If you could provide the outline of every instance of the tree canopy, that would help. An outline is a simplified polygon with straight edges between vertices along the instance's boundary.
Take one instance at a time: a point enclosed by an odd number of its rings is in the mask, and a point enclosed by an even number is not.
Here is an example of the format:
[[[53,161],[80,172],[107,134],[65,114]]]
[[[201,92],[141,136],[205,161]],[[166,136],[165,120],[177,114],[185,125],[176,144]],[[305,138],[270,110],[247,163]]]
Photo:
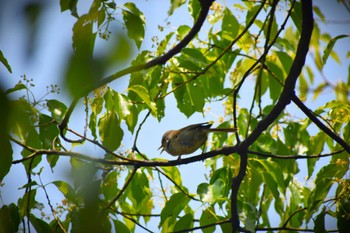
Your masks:
[[[158,31],[147,31],[150,20],[144,13],[151,2],[94,0],[89,3],[75,0],[59,0],[61,15],[70,13],[74,23],[71,32],[72,47],[61,75],[61,85],[48,86],[46,94],[41,97],[33,89],[40,80],[23,75],[16,85],[5,88],[1,86],[0,142],[1,160],[0,164],[1,196],[6,192],[11,173],[18,169],[25,170],[26,178],[17,188],[20,196],[16,202],[6,203],[1,198],[0,219],[0,232],[235,232],[278,231],[345,232],[350,228],[350,191],[349,168],[350,140],[350,46],[339,49],[338,44],[345,41],[349,46],[349,31],[332,35],[321,30],[330,20],[323,14],[326,10],[311,0],[214,1],[210,0],[169,1],[167,10],[158,7],[151,12],[166,12],[165,25],[158,21]],[[190,120],[195,114],[202,114],[203,122],[208,121],[207,114],[214,105],[220,105],[224,113],[211,122],[217,127],[239,129],[234,134],[213,133],[202,152],[170,160],[142,149],[159,147],[161,138],[155,138],[153,130],[145,130],[145,125],[152,120],[160,123],[165,120],[175,121],[174,112],[178,112],[189,119],[183,126],[195,123]],[[26,3],[25,8],[33,39],[40,29],[35,23],[45,7],[40,1]],[[4,71],[10,75],[14,67],[1,48],[0,59]],[[350,2],[340,0],[331,4],[339,4],[350,15]],[[340,66],[343,72],[338,78],[327,70]],[[123,79],[127,86],[124,90],[113,83]],[[183,167],[188,167],[193,177],[183,176]],[[146,137],[152,140],[152,146],[142,141]],[[171,99],[175,101],[176,108],[169,109]],[[307,175],[304,181],[295,178],[301,174]],[[123,146],[130,140],[130,148]],[[80,120],[71,120],[74,114]],[[63,198],[56,204],[58,195]],[[163,132],[175,126],[169,125]]]

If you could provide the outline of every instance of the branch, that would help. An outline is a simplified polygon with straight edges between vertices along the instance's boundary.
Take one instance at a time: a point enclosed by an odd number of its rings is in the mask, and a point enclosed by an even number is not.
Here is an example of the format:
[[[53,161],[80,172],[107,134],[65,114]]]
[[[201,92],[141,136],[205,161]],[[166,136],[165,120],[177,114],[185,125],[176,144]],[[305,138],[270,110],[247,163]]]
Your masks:
[[[86,95],[91,91],[95,89],[103,86],[125,75],[135,72],[153,67],[157,65],[162,65],[164,64],[177,53],[181,52],[182,49],[186,47],[191,40],[195,37],[200,30],[208,14],[211,5],[214,0],[200,0],[201,8],[199,15],[197,20],[187,35],[175,46],[171,49],[165,54],[159,57],[157,57],[141,65],[131,66],[113,74],[103,79],[95,85],[87,88],[85,95]],[[64,118],[59,126],[61,136],[65,140],[69,142],[76,142],[73,140],[71,140],[65,137],[64,133],[63,133],[68,124],[69,119],[78,101],[82,97],[76,97],[72,102]]]
[[[308,52],[309,44],[313,28],[313,23],[312,0],[306,0],[302,2],[302,28],[301,35],[296,54],[295,58],[290,69],[290,71],[286,79],[284,88],[279,99],[269,114],[262,120],[258,123],[256,127],[252,132],[239,146],[243,149],[247,149],[261,134],[268,126],[272,124],[281,113],[284,109],[291,101],[291,99],[294,94],[295,85],[298,78],[305,62],[306,56]]]
[[[292,95],[294,95],[296,82],[302,70],[308,52],[313,26],[313,21],[312,0],[306,0],[301,2],[302,4],[302,31],[295,58],[292,65],[289,73],[286,79],[284,88],[279,99],[276,104],[268,115],[258,123],[256,127],[246,139],[237,145],[241,160],[239,173],[237,177],[233,178],[231,200],[232,231],[235,232],[239,229],[239,219],[237,207],[237,196],[239,187],[242,180],[244,178],[247,164],[247,149],[254,143],[264,130],[266,130],[268,126],[272,124],[291,101]]]
[[[315,232],[315,230],[313,229],[298,228],[282,227],[272,227],[270,228],[257,228],[254,230],[259,231],[284,231],[282,230],[288,231],[305,232]],[[325,232],[339,232],[339,230],[328,230]]]
[[[239,224],[238,203],[237,199],[238,195],[238,191],[241,183],[245,175],[246,171],[248,158],[247,153],[248,152],[244,151],[239,153],[240,157],[240,168],[237,176],[232,178],[231,195],[231,216],[232,220],[231,222],[232,228],[232,232],[237,232],[240,228],[239,226],[240,222]]]
[[[124,213],[118,213],[120,214],[125,218],[131,221],[138,226],[148,232],[153,233],[153,232],[140,224],[139,222],[132,218],[127,215],[122,214]]]
[[[305,106],[304,104],[294,93],[291,97],[292,101],[308,116],[310,120],[311,120],[324,132],[334,140],[340,144],[349,154],[350,152],[350,145],[346,143],[343,139],[336,134],[319,120],[310,109]]]
[[[196,162],[200,161],[204,161],[205,159],[213,157],[221,154],[228,155],[236,152],[238,147],[234,146],[226,147],[204,153],[191,157],[185,159],[177,160],[164,161],[144,160],[137,160],[137,159],[125,161],[117,160],[112,160],[101,158],[95,158],[81,153],[69,151],[48,150],[42,149],[38,149],[28,146],[13,138],[10,138],[10,140],[21,146],[32,153],[32,154],[24,158],[17,160],[12,161],[12,164],[16,164],[21,163],[30,159],[34,159],[36,156],[45,155],[49,156],[50,155],[57,155],[73,157],[83,160],[92,162],[96,163],[112,165],[121,165],[141,167],[146,167],[169,166],[174,166]]]
[[[85,140],[97,146],[102,149],[107,153],[111,154],[113,156],[122,160],[132,161],[132,159],[122,156],[117,154],[105,147],[100,143],[96,140],[93,140],[76,132],[71,129],[67,128],[67,132],[68,131],[74,134],[79,137],[83,140],[85,141]]]
[[[283,31],[294,8],[295,0],[292,3],[287,15],[279,30],[269,45],[266,43],[264,47],[264,51],[263,53],[245,73],[240,82],[234,91],[233,100],[233,113],[234,127],[238,126],[237,125],[237,97],[240,90],[245,80],[254,70],[256,66],[260,63],[262,64],[262,67],[266,67],[263,62],[265,59],[268,53],[277,40],[279,36],[282,32]],[[236,135],[237,142],[240,142],[239,134],[237,132]],[[261,7],[257,12],[257,13],[261,10],[265,3],[265,1],[263,1]],[[255,19],[257,16],[257,14],[252,18],[252,23],[254,23]],[[269,39],[269,36],[266,38]],[[276,5],[277,3],[273,4]]]
[[[38,175],[40,183],[40,184],[44,191],[44,193],[46,197],[48,204],[53,215],[55,220],[56,220],[57,224],[61,230],[62,232],[67,233],[67,232],[63,225],[62,224],[62,223],[58,217],[55,210],[54,209],[51,203],[51,201],[48,194],[44,184],[43,184],[40,174]]]
[[[341,150],[325,154],[313,155],[276,155],[265,153],[258,152],[249,150],[247,152],[250,154],[252,154],[267,158],[285,159],[308,159],[326,157],[330,156],[341,153],[345,150]]]

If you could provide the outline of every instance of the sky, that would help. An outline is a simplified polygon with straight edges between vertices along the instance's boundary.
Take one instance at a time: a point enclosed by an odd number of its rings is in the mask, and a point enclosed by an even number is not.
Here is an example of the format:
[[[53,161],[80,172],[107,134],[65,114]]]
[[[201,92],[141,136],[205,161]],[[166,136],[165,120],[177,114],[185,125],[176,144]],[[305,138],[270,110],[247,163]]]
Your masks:
[[[0,48],[11,66],[14,73],[9,74],[4,67],[0,64],[0,86],[4,89],[12,87],[19,81],[24,74],[35,82],[34,92],[39,97],[45,94],[46,86],[53,84],[63,85],[61,80],[64,75],[64,67],[69,54],[72,48],[71,43],[72,28],[76,20],[67,12],[61,13],[59,7],[59,1],[46,1],[45,8],[38,22],[37,38],[33,39],[28,35],[29,30],[24,17],[22,8],[24,0],[1,1],[0,18]],[[160,145],[160,140],[163,133],[170,129],[177,129],[190,124],[212,120],[216,122],[220,116],[224,115],[223,107],[217,103],[210,104],[211,111],[204,115],[197,113],[188,119],[178,111],[174,98],[170,96],[167,100],[165,118],[160,122],[152,118],[145,124],[139,139],[139,149],[151,158],[162,157],[168,159],[175,159],[164,152],[161,156],[157,150]],[[138,1],[137,6],[144,12],[147,22],[146,34],[141,49],[152,49],[152,37],[158,33],[158,25],[164,26],[167,31],[176,30],[177,26],[185,23],[191,26],[192,20],[184,8],[178,10],[172,17],[168,18],[166,13],[168,1],[150,1]],[[319,4],[322,11],[331,20],[326,24],[322,24],[321,30],[330,33],[332,37],[341,34],[350,34],[350,14],[333,1],[325,0],[319,0],[314,3]],[[16,189],[27,182],[26,176],[21,165],[14,165],[10,173],[4,181],[5,185],[1,190],[2,203],[6,204],[16,202],[21,193]],[[341,58],[342,66],[330,61],[324,73],[328,80],[335,83],[339,80],[348,80],[344,75],[350,63],[346,56],[344,47],[349,48],[349,38],[338,41],[335,47]],[[191,193],[196,193],[197,184],[205,181],[203,177],[194,176],[194,171],[192,166],[181,165],[180,168],[184,185],[189,188]],[[85,114],[82,108],[78,107],[74,112],[70,125],[73,129],[82,130],[81,114]],[[59,179],[64,179],[64,168],[56,168],[54,176],[49,172],[44,178],[44,183]],[[118,91],[122,92],[126,90],[129,78],[125,77],[112,83],[111,87]],[[62,94],[49,96],[48,98],[60,98],[68,106],[70,102],[70,98],[66,90],[62,90]],[[134,138],[130,133],[126,133],[123,140],[124,148],[131,148]],[[78,9],[80,13],[86,12],[90,1],[79,1]],[[197,174],[209,173],[203,163],[195,164]],[[314,102],[309,100],[307,102],[311,108],[321,105],[327,100],[321,98]],[[307,170],[305,164],[301,164],[302,173],[297,176],[300,181],[304,178]],[[107,42],[99,40],[96,46],[103,51],[106,47]],[[347,20],[347,24],[335,23],[339,21]],[[240,104],[244,105],[249,103],[242,99]],[[13,158],[20,158],[19,150]],[[93,146],[85,150],[97,150]],[[226,1],[227,6],[234,1]],[[119,69],[111,69],[112,73]],[[43,196],[42,196],[44,204],[47,204]],[[322,162],[316,165],[321,167]],[[137,53],[136,47],[133,53]],[[140,115],[139,120],[144,119]],[[294,107],[290,106],[292,112]],[[168,20],[171,24],[167,24]]]

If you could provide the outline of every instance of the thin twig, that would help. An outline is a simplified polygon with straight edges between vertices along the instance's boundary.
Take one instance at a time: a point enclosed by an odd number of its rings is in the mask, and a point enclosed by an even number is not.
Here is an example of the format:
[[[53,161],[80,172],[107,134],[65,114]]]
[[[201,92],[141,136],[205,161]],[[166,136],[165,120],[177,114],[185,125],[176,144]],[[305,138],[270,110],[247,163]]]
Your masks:
[[[334,140],[340,144],[349,154],[350,152],[350,145],[346,143],[343,139],[336,134],[330,129],[321,122],[307,106],[305,106],[303,102],[293,93],[292,97],[291,95],[291,100],[308,116],[310,120],[314,122],[319,128]]]
[[[276,155],[265,153],[248,150],[248,154],[252,154],[267,158],[285,159],[294,159],[292,160],[301,159],[309,159],[325,157],[331,156],[341,153],[346,150],[342,149],[344,150],[341,150],[325,154],[313,155]]]
[[[67,232],[63,225],[62,224],[62,223],[56,214],[56,212],[53,207],[51,203],[50,199],[44,184],[43,184],[40,174],[38,175],[40,183],[40,184],[44,191],[48,204],[55,219],[57,223],[61,230],[65,233],[67,233]]]
[[[115,197],[104,209],[104,210],[108,210],[120,197],[123,194],[130,183],[137,171],[138,167],[134,167],[134,168],[128,179],[125,181],[124,185],[120,191]]]

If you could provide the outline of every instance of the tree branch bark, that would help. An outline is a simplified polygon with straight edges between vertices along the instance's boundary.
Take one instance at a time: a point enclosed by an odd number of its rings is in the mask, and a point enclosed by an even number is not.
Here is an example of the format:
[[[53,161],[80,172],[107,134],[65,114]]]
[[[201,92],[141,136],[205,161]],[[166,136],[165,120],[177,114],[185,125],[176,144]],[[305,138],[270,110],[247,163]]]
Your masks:
[[[232,186],[231,190],[232,194],[231,199],[231,205],[232,231],[236,233],[239,229],[239,219],[237,207],[237,198],[239,187],[245,175],[247,163],[247,153],[248,149],[257,139],[267,127],[273,123],[291,101],[293,94],[294,96],[296,82],[303,68],[308,51],[313,29],[313,22],[312,0],[301,1],[302,9],[302,28],[300,40],[297,49],[296,55],[288,75],[286,79],[284,88],[279,99],[274,107],[268,115],[257,124],[257,126],[247,138],[237,145],[237,150],[240,155],[241,159],[239,174],[233,178]]]
[[[319,128],[334,140],[340,144],[349,154],[350,152],[350,145],[346,143],[343,139],[336,134],[318,119],[308,107],[304,105],[304,104],[294,93],[291,97],[292,101],[308,116],[310,120],[316,124]]]

